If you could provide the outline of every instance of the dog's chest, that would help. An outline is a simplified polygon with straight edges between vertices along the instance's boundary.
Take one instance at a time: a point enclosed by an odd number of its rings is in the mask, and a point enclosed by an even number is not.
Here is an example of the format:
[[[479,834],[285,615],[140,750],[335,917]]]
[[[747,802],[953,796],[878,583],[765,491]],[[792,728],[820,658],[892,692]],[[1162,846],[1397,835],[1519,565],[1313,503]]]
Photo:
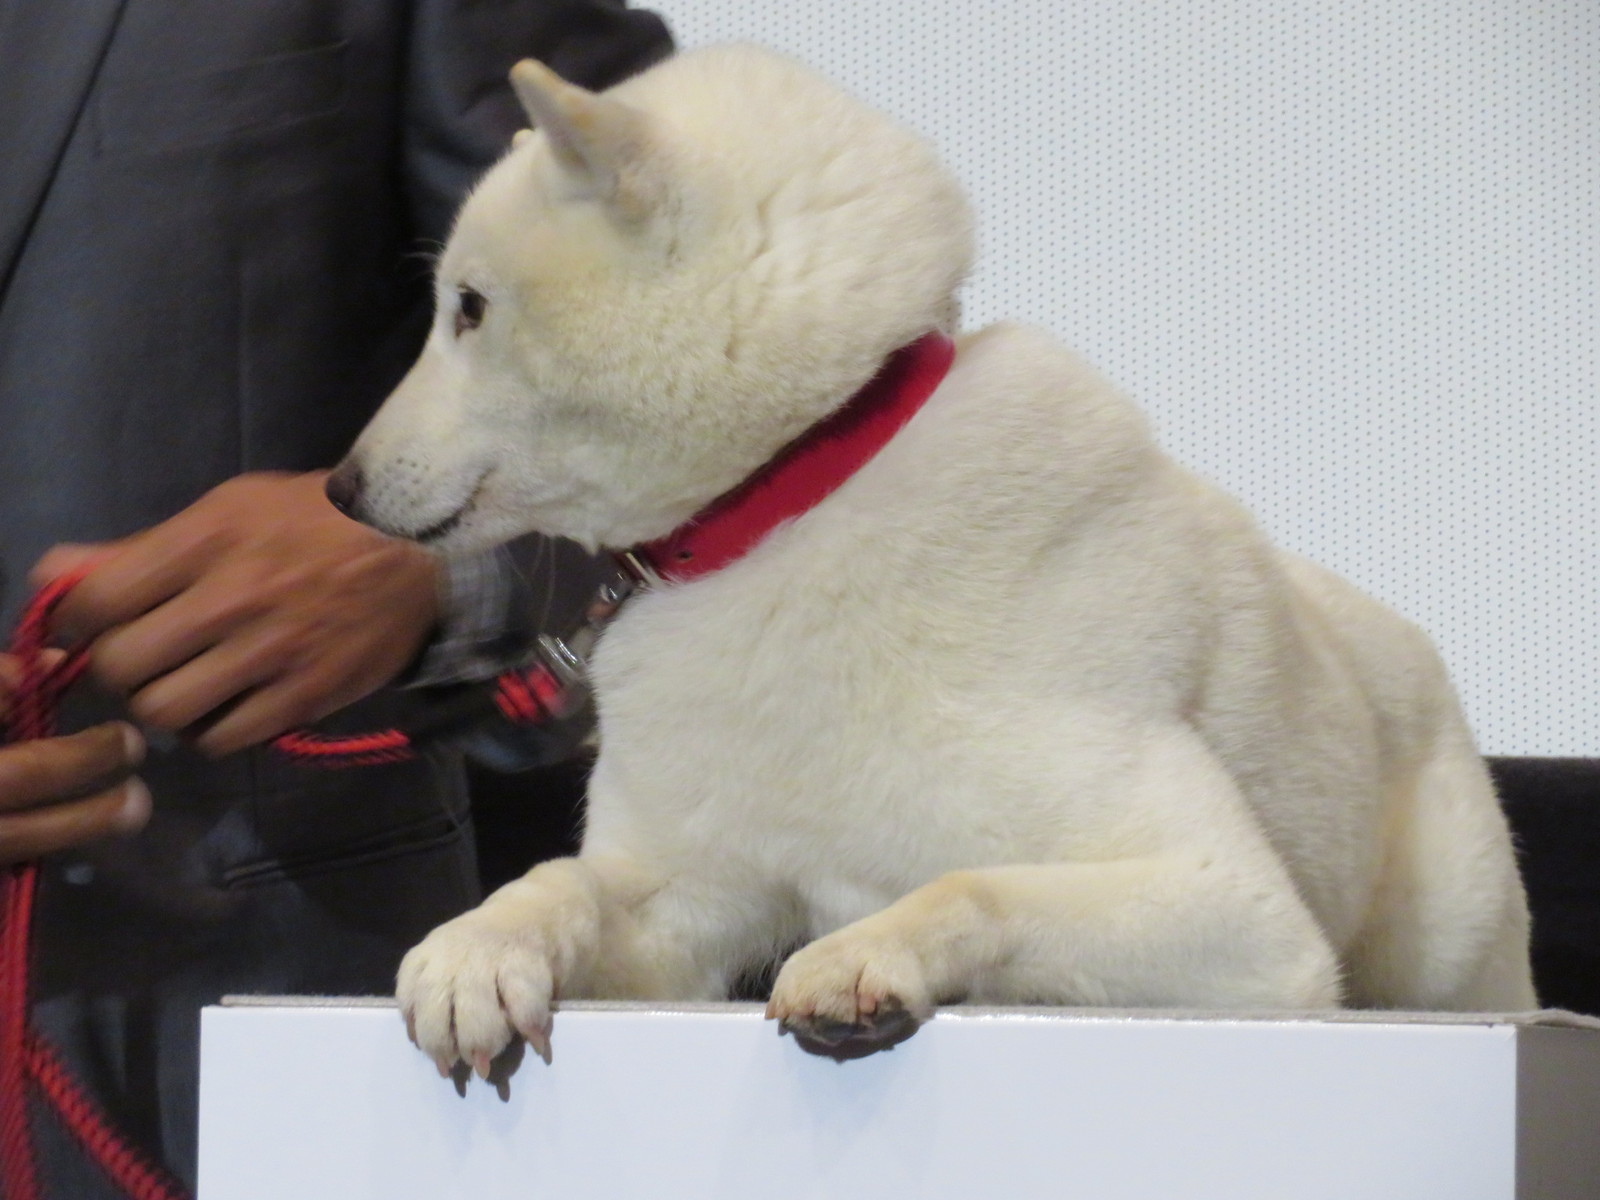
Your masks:
[[[696,858],[709,852],[749,861],[765,873],[824,883],[815,903],[822,908],[854,908],[856,891],[884,898],[967,861],[989,841],[981,813],[959,799],[966,787],[937,749],[950,743],[927,687],[926,661],[914,677],[905,676],[904,638],[879,624],[894,618],[870,605],[808,605],[779,587],[745,586],[730,586],[649,596],[608,632],[594,663],[604,750],[593,803],[637,826],[653,845]]]

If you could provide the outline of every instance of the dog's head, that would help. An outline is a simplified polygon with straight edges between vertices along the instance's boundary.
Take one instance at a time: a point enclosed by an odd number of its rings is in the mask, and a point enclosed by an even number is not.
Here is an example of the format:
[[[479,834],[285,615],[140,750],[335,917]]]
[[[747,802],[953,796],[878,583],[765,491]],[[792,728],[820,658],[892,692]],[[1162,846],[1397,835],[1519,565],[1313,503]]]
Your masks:
[[[352,514],[388,532],[455,549],[486,545],[535,530],[598,546],[623,546],[662,535],[741,480],[867,381],[892,349],[952,320],[955,291],[970,265],[970,218],[961,190],[922,139],[784,57],[752,47],[723,47],[684,54],[600,96],[567,84],[538,63],[519,63],[511,80],[534,125],[484,177],[463,207],[437,268],[435,320],[418,361],[371,423],[330,483],[330,494]]]

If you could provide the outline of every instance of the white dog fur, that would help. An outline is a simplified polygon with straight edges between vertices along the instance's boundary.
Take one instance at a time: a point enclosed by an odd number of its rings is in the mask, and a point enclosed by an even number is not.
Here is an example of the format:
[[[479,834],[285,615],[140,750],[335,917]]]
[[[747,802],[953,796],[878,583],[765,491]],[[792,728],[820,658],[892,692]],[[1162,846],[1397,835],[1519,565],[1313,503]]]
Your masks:
[[[581,855],[541,865],[429,936],[403,963],[398,996],[420,1046],[441,1064],[487,1064],[519,1032],[547,1056],[553,997],[723,998],[737,973],[802,944],[777,974],[769,1011],[797,1030],[864,1029],[898,1007],[919,1020],[939,1001],[1299,1009],[1337,1005],[1510,1011],[1533,1007],[1525,902],[1505,822],[1439,660],[1423,633],[1323,569],[1273,548],[1240,506],[1163,455],[1133,404],[1044,331],[1005,324],[959,338],[955,367],[917,417],[838,492],[720,572],[633,600],[606,633],[593,663],[602,741]],[[351,452],[364,480],[357,513],[385,530],[467,549],[534,529],[618,548],[667,533],[857,391],[893,349],[951,321],[970,255],[970,216],[960,189],[923,140],[787,59],[750,46],[687,52],[597,98],[526,62],[512,76],[534,124],[468,199],[438,267],[438,315],[422,357]]]

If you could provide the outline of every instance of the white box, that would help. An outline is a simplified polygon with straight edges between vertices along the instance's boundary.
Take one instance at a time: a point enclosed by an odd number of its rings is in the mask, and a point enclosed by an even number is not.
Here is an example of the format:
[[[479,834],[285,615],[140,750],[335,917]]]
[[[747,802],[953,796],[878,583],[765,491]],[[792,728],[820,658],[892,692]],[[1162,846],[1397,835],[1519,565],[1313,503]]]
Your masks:
[[[462,1095],[407,1043],[391,1001],[237,1001],[203,1014],[199,1200],[541,1200],[1265,1200],[1591,1200],[1600,1194],[1600,1025],[1562,1013],[1520,1018],[1342,1014],[1298,1018],[951,1008],[895,1050],[843,1065],[805,1054],[749,1005],[662,1006],[571,1004],[557,1016],[553,1066],[528,1055],[503,1090],[473,1078]]]

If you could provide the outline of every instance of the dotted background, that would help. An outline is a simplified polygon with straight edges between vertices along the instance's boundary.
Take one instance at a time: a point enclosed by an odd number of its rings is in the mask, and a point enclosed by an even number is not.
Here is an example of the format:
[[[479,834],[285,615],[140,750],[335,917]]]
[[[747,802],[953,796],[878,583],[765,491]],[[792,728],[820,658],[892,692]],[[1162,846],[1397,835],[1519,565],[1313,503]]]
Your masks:
[[[964,299],[968,327],[1009,316],[1043,324],[1087,354],[1147,407],[1172,453],[1248,501],[1276,539],[1338,570],[1426,627],[1445,653],[1484,751],[1501,754],[1600,754],[1600,533],[1597,528],[1600,373],[1600,4],[1593,0],[1131,0],[931,0],[895,5],[866,0],[638,0],[662,8],[684,46],[735,39],[760,41],[795,54],[931,136],[966,183],[980,212],[981,260]]]

